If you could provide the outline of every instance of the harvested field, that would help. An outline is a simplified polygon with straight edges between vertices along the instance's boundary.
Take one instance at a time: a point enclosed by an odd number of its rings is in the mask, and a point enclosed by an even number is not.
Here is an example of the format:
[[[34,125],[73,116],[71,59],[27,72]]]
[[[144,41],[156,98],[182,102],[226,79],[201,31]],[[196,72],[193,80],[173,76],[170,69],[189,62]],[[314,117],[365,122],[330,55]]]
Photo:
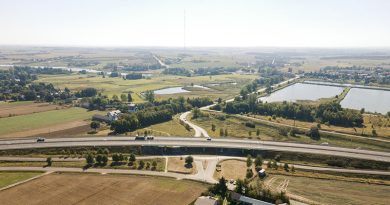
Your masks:
[[[23,115],[35,113],[48,111],[58,109],[63,109],[63,107],[61,106],[48,103],[43,103],[25,102],[21,103],[17,102],[15,103],[0,103],[0,117],[5,117]]]
[[[69,122],[67,123],[50,126],[35,129],[18,132],[11,133],[2,135],[0,134],[1,139],[2,138],[19,138],[23,137],[42,136],[48,136],[52,137],[59,136],[66,136],[74,134],[78,134],[81,132],[90,130],[89,125],[89,123],[85,121],[77,120],[79,121]]]
[[[265,183],[273,189],[279,190],[282,189],[286,189],[288,194],[324,204],[387,204],[390,200],[390,186],[354,182],[350,182],[334,180],[317,179],[313,178],[286,176],[276,175],[269,178]]]
[[[194,162],[192,165],[194,165],[190,168],[187,168],[185,165],[185,158],[175,157],[170,157],[168,161],[168,170],[169,172],[173,172],[187,174],[195,174],[196,170],[196,166]]]
[[[94,114],[101,113],[98,111],[88,111],[82,108],[68,108],[70,109],[53,110],[44,112],[29,114],[21,116],[17,116],[4,118],[0,118],[0,138],[11,138],[31,136],[71,129],[90,124],[86,120],[90,119]]]
[[[4,204],[61,204],[65,205],[70,204],[132,204],[136,205],[140,204],[147,205],[163,204],[176,205],[188,204],[197,198],[201,193],[207,189],[206,185],[196,182],[166,178],[139,176],[109,175],[79,174],[51,174],[4,191],[0,192],[0,201]]]

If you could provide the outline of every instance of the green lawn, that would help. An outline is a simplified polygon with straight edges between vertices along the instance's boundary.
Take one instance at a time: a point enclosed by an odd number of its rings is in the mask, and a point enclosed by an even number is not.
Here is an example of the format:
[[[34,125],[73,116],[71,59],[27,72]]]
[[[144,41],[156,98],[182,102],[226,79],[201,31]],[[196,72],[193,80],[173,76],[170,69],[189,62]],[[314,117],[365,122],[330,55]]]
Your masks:
[[[0,118],[0,135],[19,131],[23,131],[32,129],[41,128],[47,126],[56,125],[62,123],[71,122],[77,120],[85,120],[91,118],[95,114],[100,112],[96,111],[88,111],[82,108],[71,108],[67,109],[55,110],[43,112],[30,114],[21,116],[17,116],[5,118]]]
[[[7,186],[11,184],[31,178],[40,174],[42,173],[40,172],[13,172],[4,171],[0,172],[0,188]]]

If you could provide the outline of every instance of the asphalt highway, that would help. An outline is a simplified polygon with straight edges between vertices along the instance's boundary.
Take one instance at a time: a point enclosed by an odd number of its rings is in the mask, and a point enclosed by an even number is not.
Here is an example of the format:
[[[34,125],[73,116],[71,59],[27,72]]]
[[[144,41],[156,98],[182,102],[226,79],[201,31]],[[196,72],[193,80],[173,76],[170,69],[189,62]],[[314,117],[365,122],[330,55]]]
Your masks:
[[[213,139],[210,141],[204,138],[165,137],[155,137],[154,140],[137,140],[133,137],[91,137],[69,138],[58,138],[46,139],[45,142],[38,142],[34,139],[6,140],[0,140],[0,150],[23,149],[45,148],[58,147],[69,147],[92,146],[160,146],[183,147],[199,147],[222,148],[220,149],[229,148],[241,149],[260,150],[266,150],[303,153],[318,154],[372,160],[379,161],[390,162],[390,153],[384,152],[345,148],[321,145],[302,144],[296,143],[249,140],[225,139]]]

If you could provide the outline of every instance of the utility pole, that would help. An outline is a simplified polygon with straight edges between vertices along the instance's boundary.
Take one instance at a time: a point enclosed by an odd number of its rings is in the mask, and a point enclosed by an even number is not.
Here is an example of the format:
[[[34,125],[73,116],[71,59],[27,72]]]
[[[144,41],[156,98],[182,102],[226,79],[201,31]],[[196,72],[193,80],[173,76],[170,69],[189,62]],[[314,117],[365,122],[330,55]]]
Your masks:
[[[184,22],[183,29],[183,41],[184,51],[186,48],[186,12],[184,9],[184,20],[183,24]]]

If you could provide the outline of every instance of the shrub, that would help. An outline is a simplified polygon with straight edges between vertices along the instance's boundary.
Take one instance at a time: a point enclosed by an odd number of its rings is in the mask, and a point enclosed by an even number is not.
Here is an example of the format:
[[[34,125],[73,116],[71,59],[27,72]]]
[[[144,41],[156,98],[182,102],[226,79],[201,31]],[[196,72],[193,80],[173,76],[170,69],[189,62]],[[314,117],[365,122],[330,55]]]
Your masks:
[[[252,122],[246,122],[245,125],[246,127],[255,128],[255,124]]]

